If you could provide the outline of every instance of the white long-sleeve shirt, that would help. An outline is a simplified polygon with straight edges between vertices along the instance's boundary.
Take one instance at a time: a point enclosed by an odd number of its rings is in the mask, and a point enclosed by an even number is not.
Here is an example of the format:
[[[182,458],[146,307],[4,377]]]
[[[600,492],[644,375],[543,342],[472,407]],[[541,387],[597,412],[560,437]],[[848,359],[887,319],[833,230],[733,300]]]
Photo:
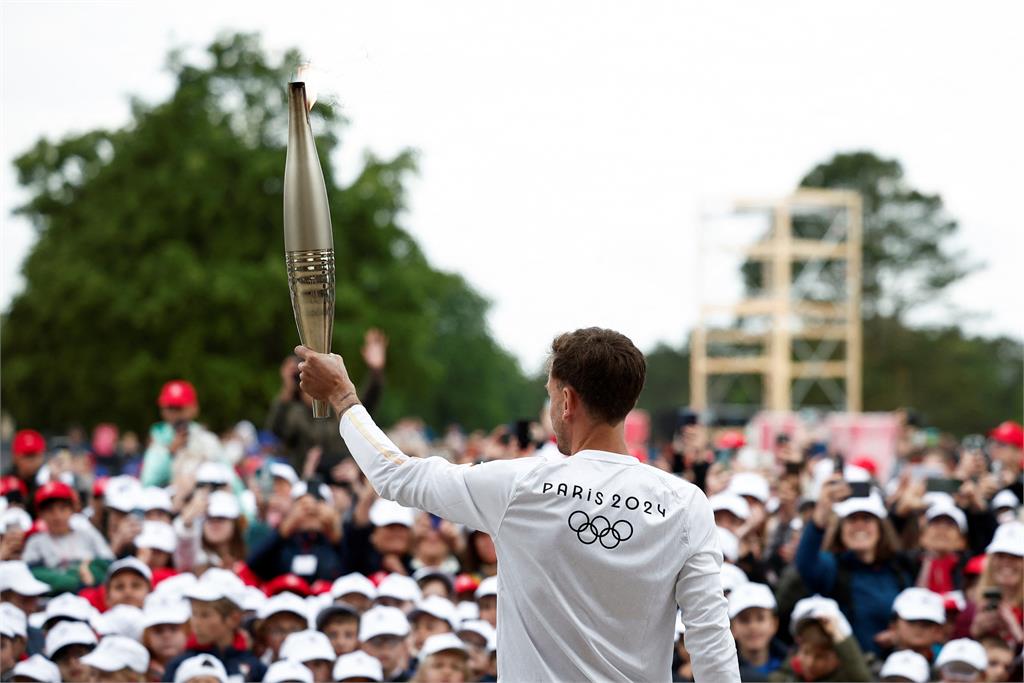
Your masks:
[[[503,681],[670,681],[676,607],[681,609],[695,680],[717,683],[739,682],[738,663],[719,575],[722,559],[710,504],[698,487],[624,455],[588,450],[561,460],[535,457],[459,466],[440,458],[406,457],[376,426],[361,405],[347,410],[340,423],[341,434],[363,472],[381,496],[489,533],[494,541],[499,563],[498,618],[498,673]]]

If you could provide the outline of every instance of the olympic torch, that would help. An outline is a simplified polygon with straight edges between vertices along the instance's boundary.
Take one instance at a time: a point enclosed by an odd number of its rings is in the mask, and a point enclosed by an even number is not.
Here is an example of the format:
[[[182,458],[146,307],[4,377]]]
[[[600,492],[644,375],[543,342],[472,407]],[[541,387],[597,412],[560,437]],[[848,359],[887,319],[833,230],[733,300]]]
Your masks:
[[[306,84],[301,81],[289,82],[289,126],[284,184],[284,233],[285,257],[292,307],[301,343],[317,352],[329,354],[332,339],[335,299],[335,265],[332,226],[325,182],[316,149],[308,114],[313,102],[307,100]],[[328,418],[330,414],[327,401],[313,400],[313,418]]]

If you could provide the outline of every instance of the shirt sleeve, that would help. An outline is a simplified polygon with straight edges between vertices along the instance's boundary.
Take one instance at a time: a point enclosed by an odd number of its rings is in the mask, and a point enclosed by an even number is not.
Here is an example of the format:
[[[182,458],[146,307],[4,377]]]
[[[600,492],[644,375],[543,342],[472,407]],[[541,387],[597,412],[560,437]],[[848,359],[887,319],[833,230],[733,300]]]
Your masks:
[[[695,681],[740,682],[735,642],[731,634],[727,600],[724,596],[720,575],[722,557],[711,508],[704,493],[695,489],[688,511],[688,536],[686,546],[687,557],[676,580],[675,595],[685,629],[685,645],[691,656]]]
[[[381,496],[406,506],[423,510],[452,521],[496,535],[518,484],[529,471],[543,463],[542,459],[536,457],[496,461],[478,465],[455,465],[440,457],[420,458],[409,457],[400,451],[376,425],[362,406],[358,405],[346,411],[340,422],[340,432],[353,456],[373,487]]]

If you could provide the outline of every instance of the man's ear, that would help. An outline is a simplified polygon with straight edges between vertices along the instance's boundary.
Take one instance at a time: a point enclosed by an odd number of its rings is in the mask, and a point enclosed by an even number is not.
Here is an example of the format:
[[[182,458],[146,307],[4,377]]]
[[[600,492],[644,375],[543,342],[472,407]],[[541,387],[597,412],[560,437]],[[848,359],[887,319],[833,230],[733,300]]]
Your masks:
[[[577,414],[580,408],[580,400],[579,396],[576,392],[569,384],[565,384],[562,388],[563,399],[562,416],[563,420],[568,420]]]

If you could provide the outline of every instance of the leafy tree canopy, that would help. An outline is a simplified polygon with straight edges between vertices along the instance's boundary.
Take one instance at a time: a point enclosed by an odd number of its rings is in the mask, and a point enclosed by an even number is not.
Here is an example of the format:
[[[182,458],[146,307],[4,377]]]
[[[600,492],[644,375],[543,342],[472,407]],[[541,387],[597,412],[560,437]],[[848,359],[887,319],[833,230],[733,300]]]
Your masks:
[[[21,424],[52,429],[107,420],[139,429],[156,418],[155,396],[163,381],[181,376],[196,383],[204,420],[219,428],[245,417],[260,423],[279,381],[277,366],[298,340],[286,285],[282,232],[282,183],[287,125],[285,85],[300,59],[294,50],[277,63],[267,58],[256,35],[230,35],[209,45],[210,66],[198,66],[174,51],[167,62],[177,86],[167,101],[151,104],[134,100],[129,124],[117,130],[94,130],[55,142],[43,139],[15,160],[19,181],[32,196],[17,212],[32,220],[39,237],[23,266],[26,284],[3,317],[3,405]],[[531,392],[515,360],[494,341],[483,321],[489,304],[457,276],[433,269],[399,221],[406,205],[405,181],[416,169],[415,153],[407,150],[388,160],[368,154],[354,182],[341,188],[332,160],[345,122],[336,108],[318,103],[313,122],[332,209],[337,269],[337,298],[334,348],[345,356],[358,383],[363,371],[358,350],[367,327],[380,326],[392,340],[381,416],[386,422],[404,414],[418,414],[437,427],[456,418],[469,427],[485,427],[535,412],[543,397],[538,387]]]

